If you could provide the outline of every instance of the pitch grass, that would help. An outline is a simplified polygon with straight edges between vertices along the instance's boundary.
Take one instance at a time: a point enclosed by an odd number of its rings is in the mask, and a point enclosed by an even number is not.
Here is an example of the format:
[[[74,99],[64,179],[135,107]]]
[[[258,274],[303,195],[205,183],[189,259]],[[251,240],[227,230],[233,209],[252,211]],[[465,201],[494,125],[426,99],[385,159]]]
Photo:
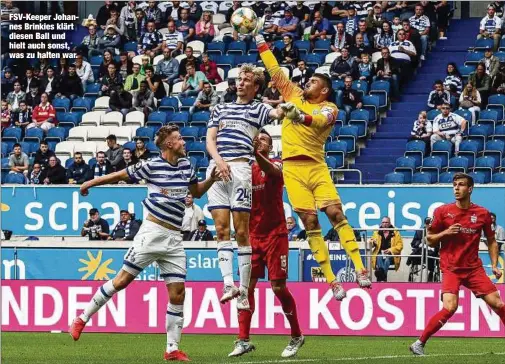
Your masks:
[[[409,344],[413,342],[413,338],[341,337],[335,336],[307,337],[306,342],[297,357],[288,360],[280,358],[280,354],[289,340],[283,336],[256,336],[252,338],[257,347],[256,351],[238,358],[228,358],[227,354],[232,350],[235,337],[228,335],[184,335],[181,348],[187,352],[193,363],[220,364],[236,363],[249,364],[302,363],[337,363],[392,364],[420,363],[488,364],[505,363],[505,344],[503,339],[472,339],[434,338],[429,344],[426,357],[412,357],[408,349]],[[165,345],[165,335],[103,334],[83,334],[79,342],[74,342],[68,334],[32,333],[1,333],[1,355],[2,363],[10,364],[39,363],[62,364],[106,364],[163,363],[162,357]]]

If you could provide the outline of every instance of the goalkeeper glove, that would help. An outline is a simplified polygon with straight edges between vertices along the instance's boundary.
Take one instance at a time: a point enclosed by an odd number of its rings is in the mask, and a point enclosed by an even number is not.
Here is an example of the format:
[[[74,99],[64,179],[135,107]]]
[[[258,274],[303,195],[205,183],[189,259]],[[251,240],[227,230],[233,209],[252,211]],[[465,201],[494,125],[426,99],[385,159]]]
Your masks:
[[[278,106],[284,111],[284,112],[287,119],[291,120],[296,123],[303,123],[304,119],[304,116],[300,111],[293,103],[289,102],[285,103],[283,103]]]

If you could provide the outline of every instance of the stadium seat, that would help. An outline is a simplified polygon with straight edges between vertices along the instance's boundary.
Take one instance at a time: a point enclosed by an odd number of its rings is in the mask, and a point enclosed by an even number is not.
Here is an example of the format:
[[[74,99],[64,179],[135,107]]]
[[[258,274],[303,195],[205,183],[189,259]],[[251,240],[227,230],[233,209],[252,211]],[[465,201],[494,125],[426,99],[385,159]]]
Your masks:
[[[333,90],[337,91],[338,90],[343,90],[345,87],[344,81],[340,80],[332,80],[332,86]]]
[[[58,121],[58,126],[65,127],[70,127],[77,126],[82,121],[82,117],[85,113],[82,111],[75,111],[71,112],[67,112],[61,114],[63,115],[57,117]]]
[[[497,112],[497,120],[502,122],[505,118],[505,95],[501,94],[496,94],[494,95],[489,96],[488,101],[487,110],[492,110]]]
[[[7,141],[16,142],[20,142],[21,140],[22,133],[22,129],[18,127],[11,126],[11,127],[6,128],[3,130],[2,141],[6,142]]]
[[[424,172],[420,171],[422,172],[415,172],[412,178],[412,183],[415,184],[431,184],[432,179],[432,175],[430,173]]]
[[[7,157],[5,157],[1,159],[1,169],[4,170],[10,170],[9,162],[9,158]],[[3,175],[3,170],[2,173]]]
[[[457,67],[461,75],[464,79],[468,78],[471,73],[475,71],[476,67],[473,65],[465,65],[461,66],[461,65]]]
[[[494,47],[493,39],[486,38],[482,38],[476,40],[474,48],[475,51],[483,51],[487,48],[489,48],[493,49]]]
[[[22,152],[26,153],[29,157],[30,154],[38,149],[38,144],[35,142],[34,141],[35,146],[35,150],[33,147],[32,143],[30,142],[23,141],[19,143],[21,147]]]
[[[100,66],[103,62],[103,56],[99,55],[95,56],[94,56],[89,59],[89,64],[90,62],[91,66]]]
[[[121,112],[115,111],[111,111],[113,112],[109,112],[102,116],[101,125],[106,126],[121,126],[123,123],[124,116]]]
[[[65,140],[67,133],[66,129],[62,127],[54,127],[50,129],[49,128],[47,135],[45,139],[47,141],[61,141]]]
[[[459,155],[460,156],[453,157],[449,160],[447,172],[461,172],[466,173],[469,166],[469,161],[467,157]]]
[[[194,40],[189,42],[186,45],[186,47],[192,47],[193,51],[195,57],[201,57],[202,53],[204,53],[205,47],[205,43],[199,40]]]
[[[477,158],[475,162],[475,166],[473,170],[475,172],[481,172],[484,176],[484,183],[490,183],[495,166],[499,166],[499,163],[494,161],[496,160],[492,157],[487,156],[483,156],[478,158]]]
[[[26,183],[26,179],[22,173],[9,173],[5,176],[4,183],[9,184],[24,184]]]
[[[78,143],[74,144],[74,153],[78,152],[82,153],[83,158],[86,163],[92,158],[96,156],[96,152],[97,146],[95,142],[91,141],[87,141],[87,142]]]
[[[71,112],[80,111],[86,112],[91,111],[92,107],[92,103],[90,98],[86,97],[81,97],[83,98],[77,98],[73,100],[71,109],[70,110]]]
[[[111,134],[115,135],[117,139],[118,144],[123,144],[131,140],[132,138],[132,129],[128,127],[119,127],[115,126],[117,127],[110,127],[109,132]]]
[[[404,154],[404,156],[408,156],[416,159],[416,166],[421,166],[422,164],[422,160],[423,160],[426,147],[426,143],[424,141],[420,140],[413,140],[408,142],[406,146],[406,150]]]
[[[476,66],[480,61],[480,60],[484,58],[484,52],[468,52],[465,57],[464,65],[469,66],[474,65],[472,66]]]
[[[40,143],[44,138],[44,132],[42,129],[36,127],[36,128],[25,129],[25,135],[23,139],[25,141],[31,141],[29,140],[35,141]]]
[[[208,52],[209,56],[216,55],[221,55],[225,54],[226,50],[225,49],[225,43],[223,42],[212,42],[207,44],[207,54]]]
[[[325,57],[330,51],[330,47],[331,43],[330,40],[325,40],[319,39],[314,42],[314,47],[312,52],[318,54],[316,53],[320,53],[324,55]]]
[[[484,152],[483,153],[484,156],[490,156],[496,159],[494,160],[499,163],[502,159],[505,154],[505,142],[504,142],[500,140],[490,140],[486,143]]]
[[[344,126],[339,129],[339,133],[338,138],[339,141],[345,141],[347,145],[347,153],[354,153],[357,151],[356,148],[358,137],[358,127],[354,125],[347,125],[349,126]]]
[[[158,124],[162,125],[166,124],[167,120],[167,113],[165,112],[157,111],[149,114],[147,120],[148,124],[158,123]]]
[[[10,150],[8,150],[9,146],[8,144],[2,141],[1,144],[1,157],[3,158],[7,156],[9,154]]]
[[[71,104],[69,99],[65,97],[59,98],[61,97],[55,97],[52,102],[52,104],[56,111],[62,111],[66,112],[70,111]]]
[[[179,111],[179,99],[175,97],[163,97],[160,101],[159,108],[158,106],[158,111],[172,111],[174,112]]]
[[[228,49],[226,53],[228,55],[243,55],[247,53],[247,46],[245,42],[241,41],[232,41],[232,42],[228,44]]]
[[[134,141],[129,141],[131,142],[124,143],[123,146],[124,149],[128,149],[133,152],[136,148],[136,142]],[[147,143],[147,141],[144,142]],[[136,139],[135,137],[134,139]]]
[[[98,96],[99,90],[100,92],[101,84],[99,83],[93,83],[91,84],[87,84],[86,86],[86,90],[84,94],[84,96]]]
[[[145,144],[146,149],[149,151],[149,154],[151,158],[159,156],[159,149],[154,142],[149,142]]]
[[[355,80],[352,84],[352,89],[353,89],[359,92],[364,96],[368,94],[369,85],[368,82],[359,80]],[[389,84],[386,80],[385,82]]]
[[[435,141],[431,154],[433,156],[437,156],[441,158],[442,164],[442,168],[443,168],[447,167],[449,159],[451,158],[453,151],[453,143],[447,140],[440,140],[436,142]]]
[[[345,164],[345,157],[347,149],[347,143],[344,141],[333,141],[335,142],[326,143],[325,148],[326,156],[335,158],[336,163],[334,168],[343,168]]]
[[[381,110],[387,108],[388,104],[388,100],[390,92],[390,83],[384,80],[381,80],[373,82],[370,88],[370,95],[375,95],[379,97],[379,106]]]
[[[476,171],[468,173],[473,179],[475,184],[484,184],[486,180],[485,174],[479,171]]]
[[[105,141],[108,135],[110,135],[110,127],[108,126],[99,126],[101,127],[89,128],[88,127],[87,141]]]
[[[460,108],[456,110],[455,109],[454,113],[460,116],[466,120],[470,123],[471,123],[472,118],[472,114],[468,109],[464,109]],[[468,128],[470,125],[467,126],[467,127]],[[431,111],[435,111],[435,110],[433,110]]]
[[[186,148],[189,156],[193,156],[198,159],[206,156],[206,144],[202,142],[198,141],[194,142],[191,142],[186,144]]]
[[[323,65],[317,68],[316,68],[314,72],[317,73],[324,74],[330,77],[330,66],[328,65]],[[284,66],[283,69],[286,69]],[[289,78],[289,73],[288,76]]]
[[[199,128],[190,126],[188,127],[184,127],[180,129],[180,133],[185,141],[188,142],[193,142],[199,140]]]
[[[442,113],[439,110],[435,109],[434,109],[427,112],[427,120],[432,121],[436,118],[436,116],[440,115]]]
[[[181,93],[182,91],[183,82],[177,82],[172,85],[172,93],[171,91],[172,96],[175,96]]]
[[[503,172],[494,173],[492,177],[492,183],[505,183],[505,172],[501,171]]]
[[[204,158],[197,159],[195,165],[198,171],[206,171],[209,165],[209,159],[206,157],[202,157]]]
[[[439,157],[435,156],[432,156],[424,158],[421,170],[423,172],[429,173],[431,177],[431,183],[438,183],[440,172],[441,174],[442,166],[442,159]]]
[[[365,138],[367,135],[368,129],[369,113],[367,110],[363,109],[359,109],[357,110],[353,110],[350,115],[348,124],[356,126],[358,129],[358,138]]]
[[[453,177],[455,173],[456,172],[448,171],[447,172],[441,173],[439,177],[439,183],[446,184],[452,184],[453,180]]]
[[[98,126],[97,128],[93,128],[85,126],[78,126],[69,130],[67,138],[68,141],[76,141],[83,142],[88,140],[88,131],[98,129]]]
[[[194,97],[188,97],[182,98],[184,97],[179,97],[180,103],[181,104],[180,109],[182,111],[189,111],[191,107],[193,107],[195,103],[196,99],[196,97],[192,96]]]
[[[404,175],[404,182],[407,183],[411,183],[413,174],[415,173],[417,167],[416,166],[416,160],[413,158],[406,156],[408,157],[401,157],[396,160],[396,166],[394,172],[400,173]]]
[[[124,126],[137,126],[141,127],[145,125],[144,124],[145,116],[143,112],[139,111],[131,111],[126,115],[125,119]]]
[[[258,59],[258,55],[253,53],[254,54],[242,55],[238,55],[234,56],[234,62],[232,66],[235,67],[239,67],[243,65],[244,64],[256,64]]]
[[[404,184],[405,182],[405,178],[404,174],[396,172],[392,172],[387,174],[386,173],[384,183],[389,184]]]
[[[108,96],[103,96],[96,99],[95,104],[93,108],[94,111],[103,110],[107,110],[109,107],[109,101],[110,97]]]
[[[74,151],[74,142],[72,141],[64,141],[59,143],[58,143],[55,148],[55,153],[58,158],[63,157],[70,157],[73,155]]]
[[[468,168],[473,168],[475,161],[476,158],[479,151],[479,144],[477,141],[473,140],[466,140],[466,141],[461,142],[459,151],[458,156],[463,156],[467,158],[468,160]]]
[[[478,119],[477,124],[481,125],[485,125],[492,129],[490,129],[491,134],[493,134],[497,123],[498,121],[498,112],[495,110],[491,110],[487,109],[480,112],[479,115]]]
[[[223,68],[226,72],[235,66],[235,57],[232,55],[214,55],[213,54],[212,59],[216,64],[219,67]]]
[[[491,134],[491,130],[489,126],[477,124],[469,128],[469,137],[474,140],[478,141],[479,145],[479,151],[483,150],[485,144],[487,140]]]
[[[137,128],[135,136],[141,139],[145,141],[143,142],[154,141],[154,138],[155,134],[153,129],[149,127],[141,127]]]
[[[179,111],[168,116],[168,122],[176,124],[182,127],[187,125],[189,121],[189,112],[185,111]]]
[[[103,112],[95,111],[90,111],[92,112],[87,112],[82,116],[82,120],[80,124],[82,126],[99,126],[103,117]]]
[[[309,41],[307,40],[298,40],[294,42],[294,46],[298,48],[300,55],[304,54],[308,54],[310,52],[310,48],[311,46]]]
[[[324,64],[324,59],[325,55],[309,53],[302,56],[301,54],[301,59],[303,59],[308,67],[312,67],[316,68]]]
[[[330,52],[325,55],[324,65],[331,66],[335,59],[339,57],[342,54],[338,52]]]
[[[364,105],[361,107],[369,112],[369,122],[373,123],[378,122],[379,116],[379,111],[380,107],[379,102],[379,97],[374,95],[364,96],[362,99],[362,104]]]

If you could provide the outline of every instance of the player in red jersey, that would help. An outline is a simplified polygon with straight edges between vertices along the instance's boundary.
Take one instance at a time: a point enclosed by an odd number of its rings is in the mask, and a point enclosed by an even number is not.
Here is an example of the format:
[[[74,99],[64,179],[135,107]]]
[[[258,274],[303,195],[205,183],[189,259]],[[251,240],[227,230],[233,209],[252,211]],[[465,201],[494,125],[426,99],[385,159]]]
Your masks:
[[[505,305],[499,295],[496,287],[487,275],[478,254],[481,234],[483,230],[486,237],[493,273],[498,280],[502,275],[502,271],[497,268],[499,252],[494,232],[491,226],[491,218],[490,213],[487,209],[472,203],[470,198],[474,187],[473,177],[463,173],[456,173],[453,178],[453,190],[456,202],[438,207],[435,211],[433,219],[428,229],[427,238],[429,246],[437,246],[440,242],[440,266],[443,274],[442,285],[442,294],[443,308],[431,318],[419,339],[411,345],[410,349],[414,355],[424,355],[424,347],[428,339],[438,331],[452,316],[458,308],[458,298],[460,286],[464,286],[473,292],[475,296],[483,299],[500,318],[505,326]]]
[[[268,276],[274,293],[281,303],[285,315],[291,326],[291,341],[280,356],[285,358],[294,356],[304,343],[304,337],[301,332],[298,321],[295,301],[286,285],[289,252],[288,239],[283,203],[283,186],[282,165],[280,161],[269,160],[268,156],[272,148],[272,140],[270,135],[262,130],[254,142],[254,146],[256,161],[252,167],[252,186],[253,191],[251,215],[249,227],[250,240],[252,248],[252,269],[248,295],[250,310],[239,310],[239,336],[234,349],[229,355],[230,357],[239,356],[254,350],[255,346],[249,341],[250,326],[255,307],[254,292],[257,281],[265,276],[265,266],[268,270]]]

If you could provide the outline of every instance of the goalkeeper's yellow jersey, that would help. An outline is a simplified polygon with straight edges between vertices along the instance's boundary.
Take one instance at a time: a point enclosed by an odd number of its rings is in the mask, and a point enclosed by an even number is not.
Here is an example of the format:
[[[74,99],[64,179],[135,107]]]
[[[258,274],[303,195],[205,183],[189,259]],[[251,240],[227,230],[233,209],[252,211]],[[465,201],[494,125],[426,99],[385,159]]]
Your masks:
[[[303,90],[293,83],[290,80],[283,72],[273,54],[265,45],[258,47],[262,60],[267,70],[276,84],[277,88],[283,97],[285,102],[291,102],[301,111],[305,114],[312,116],[312,123],[309,125],[298,123],[294,123],[285,117],[282,124],[282,156],[283,160],[300,156],[306,156],[311,158],[318,162],[325,163],[324,156],[324,145],[335,123],[328,123],[327,113],[333,114],[333,120],[336,120],[338,109],[334,103],[326,101],[318,104],[313,104],[306,101],[303,96]]]

